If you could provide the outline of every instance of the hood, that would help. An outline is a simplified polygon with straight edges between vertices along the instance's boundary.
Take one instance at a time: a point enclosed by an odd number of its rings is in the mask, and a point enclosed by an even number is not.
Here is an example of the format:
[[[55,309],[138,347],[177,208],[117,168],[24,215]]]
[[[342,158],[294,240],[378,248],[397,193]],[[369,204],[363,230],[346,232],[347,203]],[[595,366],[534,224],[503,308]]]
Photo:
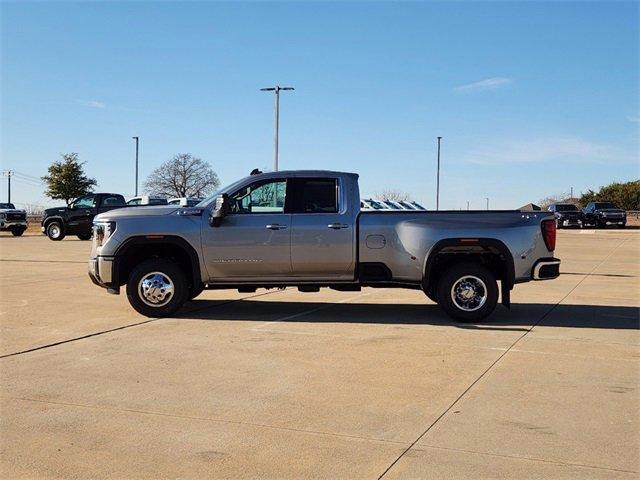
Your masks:
[[[22,209],[0,209],[0,213],[13,213],[26,214],[26,210]]]
[[[114,220],[141,217],[151,217],[156,216],[169,215],[182,209],[178,206],[172,205],[160,205],[158,206],[133,206],[114,209],[95,216],[95,220],[99,221],[102,220]]]
[[[44,211],[46,215],[47,216],[54,215],[66,212],[68,209],[68,207],[55,207],[53,208],[45,209]]]

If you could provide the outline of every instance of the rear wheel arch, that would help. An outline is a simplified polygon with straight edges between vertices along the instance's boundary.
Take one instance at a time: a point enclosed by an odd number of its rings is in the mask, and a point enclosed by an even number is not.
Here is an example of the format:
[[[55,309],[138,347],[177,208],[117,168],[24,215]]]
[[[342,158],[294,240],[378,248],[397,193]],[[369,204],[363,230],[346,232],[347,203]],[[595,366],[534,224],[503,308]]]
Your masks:
[[[199,258],[197,252],[185,239],[175,236],[165,236],[161,238],[148,238],[143,236],[129,238],[116,250],[113,268],[113,283],[119,285],[126,284],[132,271],[141,263],[150,259],[158,259],[171,260],[182,268],[192,290],[198,290],[202,285]]]
[[[503,293],[512,289],[515,282],[515,269],[513,256],[505,244],[500,240],[489,238],[452,238],[438,241],[433,247],[426,258],[423,273],[423,289],[429,294],[434,294],[437,287],[438,281],[446,269],[458,263],[477,262],[487,267],[503,285]]]

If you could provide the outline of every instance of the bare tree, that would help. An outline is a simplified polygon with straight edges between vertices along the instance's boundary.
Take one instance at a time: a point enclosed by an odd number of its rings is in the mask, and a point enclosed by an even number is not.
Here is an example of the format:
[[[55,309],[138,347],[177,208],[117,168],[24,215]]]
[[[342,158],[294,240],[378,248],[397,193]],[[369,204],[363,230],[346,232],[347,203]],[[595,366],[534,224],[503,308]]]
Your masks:
[[[381,200],[398,201],[408,201],[412,200],[411,196],[407,192],[403,192],[399,190],[389,189],[381,191],[381,193],[376,194],[376,198]]]
[[[144,184],[145,191],[150,194],[169,197],[203,197],[219,186],[219,178],[209,163],[204,161],[189,154],[178,154],[153,171],[147,178]]]
[[[545,211],[551,204],[558,203],[570,203],[579,206],[579,199],[571,197],[570,193],[559,193],[561,194],[551,195],[542,199],[538,202],[540,207]]]

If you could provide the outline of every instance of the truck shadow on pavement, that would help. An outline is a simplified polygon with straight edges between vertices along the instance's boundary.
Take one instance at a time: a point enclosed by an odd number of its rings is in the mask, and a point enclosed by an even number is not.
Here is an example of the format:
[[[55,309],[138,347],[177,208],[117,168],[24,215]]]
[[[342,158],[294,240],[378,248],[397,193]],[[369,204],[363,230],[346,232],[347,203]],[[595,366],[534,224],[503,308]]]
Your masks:
[[[427,325],[448,326],[457,328],[508,331],[525,331],[535,325],[570,328],[591,328],[640,330],[640,311],[637,307],[619,306],[551,304],[537,303],[513,303],[510,311],[499,305],[491,316],[480,323],[461,323],[453,321],[435,304],[394,304],[275,301],[268,301],[256,299],[246,299],[230,302],[196,299],[187,304],[175,317],[185,319],[213,321],[268,322],[364,324]]]

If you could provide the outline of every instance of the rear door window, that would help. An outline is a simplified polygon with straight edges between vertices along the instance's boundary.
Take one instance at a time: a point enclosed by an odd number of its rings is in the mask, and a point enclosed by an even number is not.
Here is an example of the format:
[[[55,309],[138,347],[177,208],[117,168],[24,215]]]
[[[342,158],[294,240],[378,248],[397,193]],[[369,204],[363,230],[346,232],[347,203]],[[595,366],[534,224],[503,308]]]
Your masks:
[[[339,208],[338,201],[338,183],[336,178],[299,178],[295,180],[295,199],[293,209],[293,213],[337,213]]]

